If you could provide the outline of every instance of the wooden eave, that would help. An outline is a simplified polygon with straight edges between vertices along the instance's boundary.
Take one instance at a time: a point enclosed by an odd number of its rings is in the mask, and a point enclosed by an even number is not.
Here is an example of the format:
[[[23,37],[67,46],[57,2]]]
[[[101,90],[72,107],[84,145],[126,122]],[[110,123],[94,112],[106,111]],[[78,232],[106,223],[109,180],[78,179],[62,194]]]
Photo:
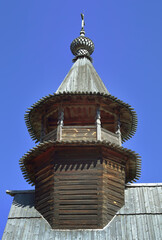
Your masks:
[[[41,154],[46,154],[47,152],[49,153],[55,149],[61,147],[104,147],[111,150],[116,152],[118,154],[122,154],[122,155],[126,161],[126,183],[136,181],[140,177],[141,165],[141,159],[139,155],[133,151],[111,143],[107,141],[45,141],[47,142],[40,143],[35,147],[28,151],[19,161],[20,167],[23,175],[27,182],[31,184],[31,185],[35,185],[35,175],[33,167],[33,160],[40,157]]]
[[[121,116],[121,123],[126,126],[126,130],[122,134],[122,140],[123,142],[129,139],[135,134],[137,126],[137,115],[133,108],[128,104],[120,100],[113,96],[106,94],[93,92],[63,92],[65,93],[51,94],[49,95],[40,99],[39,101],[34,104],[26,111],[25,118],[26,125],[28,129],[30,135],[32,139],[39,143],[40,139],[41,127],[42,116],[48,116],[50,115],[52,111],[57,111],[59,105],[63,104],[63,105],[70,102],[72,98],[77,98],[78,102],[85,96],[89,99],[88,100],[93,102],[93,98],[95,98],[96,103],[100,104],[101,106],[101,111],[103,107],[105,112],[106,111],[113,113],[117,109],[119,109]]]

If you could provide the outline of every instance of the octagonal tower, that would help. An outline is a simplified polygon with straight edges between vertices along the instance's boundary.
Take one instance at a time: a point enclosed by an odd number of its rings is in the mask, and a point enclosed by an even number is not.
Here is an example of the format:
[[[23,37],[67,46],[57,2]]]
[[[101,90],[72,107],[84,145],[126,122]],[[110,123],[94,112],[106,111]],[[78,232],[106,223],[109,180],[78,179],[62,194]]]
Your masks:
[[[127,104],[112,96],[108,91],[93,66],[91,55],[94,50],[94,44],[89,38],[85,37],[84,24],[84,17],[82,14],[82,25],[80,36],[73,41],[70,48],[75,57],[73,60],[74,64],[58,89],[55,94],[42,98],[29,109],[25,116],[26,125],[32,138],[40,143],[21,158],[20,161],[21,169],[26,180],[33,185],[35,185],[35,207],[38,210],[54,229],[69,229],[102,228],[112,219],[115,214],[124,204],[124,195],[125,183],[134,181],[140,176],[140,157],[134,152],[122,147],[122,142],[128,139],[135,133],[137,124],[137,117],[135,111]]]

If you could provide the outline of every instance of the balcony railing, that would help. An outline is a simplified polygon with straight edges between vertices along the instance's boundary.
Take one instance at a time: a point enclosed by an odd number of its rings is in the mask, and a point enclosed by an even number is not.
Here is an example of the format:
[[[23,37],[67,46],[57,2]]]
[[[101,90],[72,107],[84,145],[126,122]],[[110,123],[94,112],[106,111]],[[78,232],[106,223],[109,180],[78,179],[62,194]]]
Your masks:
[[[121,145],[121,138],[119,134],[116,134],[109,131],[103,128],[98,129],[96,125],[93,126],[67,126],[59,127],[56,129],[55,129],[46,135],[42,138],[42,141],[54,140],[64,140],[62,141],[71,140],[106,140],[117,145]],[[101,132],[97,134],[97,131],[99,131]]]
[[[121,145],[121,139],[119,135],[115,133],[113,133],[103,128],[101,128],[101,140],[106,140],[117,145]]]
[[[55,140],[57,140],[57,128],[55,129],[44,136],[43,135],[42,141]]]
[[[96,127],[94,126],[74,126],[76,127],[72,126],[73,127],[64,126],[62,129],[62,140],[96,140]]]

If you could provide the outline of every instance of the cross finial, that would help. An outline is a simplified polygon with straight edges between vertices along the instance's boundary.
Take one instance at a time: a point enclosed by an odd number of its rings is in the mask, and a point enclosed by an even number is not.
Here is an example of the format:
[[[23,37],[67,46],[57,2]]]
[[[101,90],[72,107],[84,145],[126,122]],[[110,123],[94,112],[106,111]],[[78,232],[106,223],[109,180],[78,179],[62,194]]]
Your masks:
[[[85,35],[84,26],[85,26],[84,15],[82,12],[81,14],[82,21],[81,26],[81,30],[80,35],[84,35],[83,36]]]
[[[85,23],[84,19],[84,15],[85,14],[81,13],[82,23],[81,27],[82,25],[82,29],[84,29]]]

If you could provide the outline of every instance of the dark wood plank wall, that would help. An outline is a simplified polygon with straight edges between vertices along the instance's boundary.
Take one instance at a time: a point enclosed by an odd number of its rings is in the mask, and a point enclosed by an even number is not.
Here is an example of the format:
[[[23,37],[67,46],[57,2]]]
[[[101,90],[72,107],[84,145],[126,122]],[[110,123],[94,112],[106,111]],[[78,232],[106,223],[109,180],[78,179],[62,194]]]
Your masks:
[[[50,224],[55,229],[91,229],[102,228],[109,222],[119,209],[123,206],[124,202],[125,172],[125,166],[119,154],[114,155],[112,151],[101,147],[72,147],[59,147],[54,152],[51,148],[47,154],[43,153],[36,162],[36,170],[35,174],[36,178],[35,197],[35,204],[36,208]]]
[[[104,225],[108,224],[109,221],[113,218],[116,213],[124,204],[124,198],[125,178],[125,170],[123,165],[118,163],[116,163],[110,158],[104,157],[103,160],[103,207],[103,211]]]
[[[49,153],[39,159],[39,164],[36,168],[35,173],[35,206],[36,208],[43,216],[49,223],[51,223],[53,214],[54,207],[53,206],[53,194],[52,194],[54,183],[53,178],[54,180],[54,169],[53,164],[54,166],[53,159],[51,156],[51,153]]]
[[[101,157],[97,151],[98,150],[91,149],[87,150],[81,148],[77,149],[72,149],[62,152],[58,152],[55,156],[55,161],[57,162],[55,166],[54,183],[54,209],[53,228],[65,229],[92,228],[97,228],[101,227],[102,219],[102,164]]]

